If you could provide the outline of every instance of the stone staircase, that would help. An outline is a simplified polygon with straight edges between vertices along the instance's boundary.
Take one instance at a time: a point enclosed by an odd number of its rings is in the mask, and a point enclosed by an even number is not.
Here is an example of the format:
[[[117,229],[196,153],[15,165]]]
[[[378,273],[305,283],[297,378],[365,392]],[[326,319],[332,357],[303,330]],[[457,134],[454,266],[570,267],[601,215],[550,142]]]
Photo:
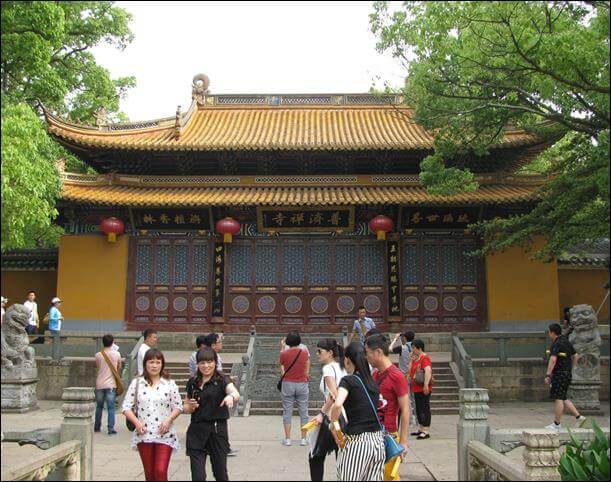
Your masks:
[[[183,363],[175,362],[166,362],[165,368],[170,373],[171,379],[175,381],[180,391],[181,398],[186,397],[186,385],[190,377],[188,365],[188,360]],[[223,363],[223,373],[230,376],[233,364],[234,363]]]
[[[282,405],[279,393],[275,387],[280,377],[278,363],[280,336],[258,335],[256,345],[256,358],[254,378],[255,382],[250,390],[251,405],[249,415],[282,415]],[[450,366],[449,362],[435,362],[433,368],[435,382],[430,402],[432,415],[443,415],[458,414],[459,404],[459,387]],[[323,404],[323,396],[319,389],[320,379],[322,369],[316,358],[316,344],[320,339],[333,337],[341,342],[341,336],[335,335],[302,335],[302,343],[309,347],[311,358],[311,378],[309,384],[310,393],[309,408],[310,415],[315,415]],[[295,406],[294,414],[298,414]]]

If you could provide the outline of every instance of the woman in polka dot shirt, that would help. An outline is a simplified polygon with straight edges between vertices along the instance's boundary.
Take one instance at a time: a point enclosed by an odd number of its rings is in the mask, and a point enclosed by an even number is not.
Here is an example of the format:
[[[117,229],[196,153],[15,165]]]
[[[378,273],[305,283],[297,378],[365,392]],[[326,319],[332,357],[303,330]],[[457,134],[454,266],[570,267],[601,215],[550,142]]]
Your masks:
[[[171,454],[181,448],[172,422],[184,411],[178,388],[175,382],[171,380],[164,370],[165,366],[165,360],[161,350],[152,348],[146,352],[143,363],[144,369],[143,376],[135,378],[131,383],[123,400],[122,411],[126,418],[135,425],[131,447],[139,451],[147,481],[166,481]],[[138,391],[136,408],[136,385]],[[138,416],[134,414],[136,409]]]

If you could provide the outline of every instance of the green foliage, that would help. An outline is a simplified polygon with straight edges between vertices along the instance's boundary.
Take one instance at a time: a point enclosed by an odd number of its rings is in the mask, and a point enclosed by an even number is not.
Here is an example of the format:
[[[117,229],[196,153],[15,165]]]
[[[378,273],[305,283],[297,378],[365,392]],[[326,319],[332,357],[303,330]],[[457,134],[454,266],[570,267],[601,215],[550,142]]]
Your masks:
[[[570,433],[571,441],[566,447],[566,452],[562,456],[560,460],[559,470],[562,481],[591,481],[600,480],[608,481],[610,477],[609,445],[609,439],[593,420],[594,439],[586,446],[584,441],[580,442]]]
[[[113,2],[103,1],[84,2],[80,1],[43,1],[35,2],[7,1],[2,3],[2,51],[1,55],[2,101],[11,103],[26,102],[37,109],[39,100],[48,108],[76,121],[91,122],[96,109],[103,105],[110,114],[118,112],[120,98],[136,83],[132,76],[112,80],[108,71],[96,63],[95,59],[89,50],[100,42],[108,43],[122,50],[134,38],[128,26],[132,16],[124,9],[113,6]]]
[[[1,145],[1,208],[2,212],[1,233],[1,249],[44,247],[56,243],[60,229],[52,224],[52,219],[57,216],[55,202],[60,190],[59,175],[54,163],[61,155],[61,147],[47,135],[42,122],[36,114],[28,105],[22,103],[17,105],[11,105],[2,108]]]
[[[609,235],[609,78],[609,2],[487,2],[407,2],[392,12],[387,2],[376,2],[370,18],[372,30],[378,37],[378,50],[390,52],[408,66],[408,74],[403,92],[408,103],[414,107],[416,121],[436,133],[435,152],[421,163],[421,181],[430,193],[449,195],[477,188],[469,171],[460,167],[462,157],[487,154],[491,145],[499,142],[508,126],[521,128],[553,141],[562,139],[551,149],[521,171],[556,176],[543,191],[543,205],[528,215],[482,223],[479,227],[487,242],[480,254],[502,249],[514,244],[528,244],[534,236],[544,236],[550,243],[536,257],[551,259],[574,243]]]
[[[50,222],[56,215],[55,202],[59,194],[59,180],[54,161],[64,159],[67,170],[74,172],[93,172],[90,168],[50,139],[46,133],[41,118],[41,103],[48,109],[77,122],[92,123],[95,110],[103,106],[114,120],[127,120],[119,110],[119,102],[129,88],[136,84],[133,77],[111,79],[108,70],[97,64],[90,50],[97,44],[108,43],[122,50],[134,38],[129,28],[130,13],[108,1],[3,1],[1,5],[2,151],[2,250],[17,248],[55,245],[61,230]]]

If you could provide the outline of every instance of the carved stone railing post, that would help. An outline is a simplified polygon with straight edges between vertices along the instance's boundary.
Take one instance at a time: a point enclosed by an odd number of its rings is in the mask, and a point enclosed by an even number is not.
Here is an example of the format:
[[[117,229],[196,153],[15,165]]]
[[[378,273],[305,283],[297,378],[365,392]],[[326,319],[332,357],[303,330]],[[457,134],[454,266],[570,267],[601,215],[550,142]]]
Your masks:
[[[468,442],[471,440],[476,440],[486,444],[488,429],[488,404],[489,398],[487,389],[474,388],[470,389],[460,389],[460,404],[459,421],[457,426],[458,477],[460,481],[469,480],[468,475]]]
[[[558,431],[545,429],[539,430],[529,430],[523,432],[523,440],[525,447],[523,458],[525,464],[524,471],[524,480],[561,480],[558,468],[560,462],[559,441]]]
[[[87,481],[92,480],[93,474],[93,416],[95,409],[95,401],[94,389],[91,387],[72,387],[64,389],[62,397],[63,402],[62,409],[62,413],[64,418],[61,427],[60,442],[65,442],[73,440],[79,440],[82,442],[80,455],[80,472],[79,476],[80,480]]]
[[[579,355],[578,363],[573,366],[571,383],[568,394],[570,398],[581,413],[603,415],[599,399],[599,394],[601,382],[600,367],[600,346],[602,342],[597,323],[597,318],[592,306],[583,304],[572,307],[570,311],[570,325],[572,329],[569,339]]]

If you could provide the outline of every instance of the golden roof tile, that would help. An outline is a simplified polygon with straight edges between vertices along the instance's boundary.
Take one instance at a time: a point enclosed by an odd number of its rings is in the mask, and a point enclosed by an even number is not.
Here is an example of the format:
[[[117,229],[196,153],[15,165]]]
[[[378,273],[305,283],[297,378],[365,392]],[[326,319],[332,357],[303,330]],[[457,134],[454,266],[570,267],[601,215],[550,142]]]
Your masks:
[[[193,107],[184,115],[179,139],[175,134],[175,118],[133,124],[129,126],[114,125],[103,128],[96,128],[68,123],[47,113],[48,130],[51,134],[70,143],[90,148],[130,150],[185,151],[270,150],[274,151],[303,150],[315,151],[370,150],[427,150],[433,148],[433,134],[414,122],[412,109],[399,105],[290,105],[270,106],[260,105],[216,106]],[[530,145],[542,142],[537,137],[522,130],[507,130],[504,137],[497,147],[514,147]]]
[[[479,176],[480,187],[476,191],[449,196],[436,196],[427,193],[417,180],[417,176],[276,176],[231,178],[196,176],[174,177],[170,176],[98,175],[92,176],[65,174],[63,178],[62,199],[75,203],[114,206],[147,207],[195,207],[249,205],[315,206],[372,204],[431,205],[481,205],[510,204],[536,200],[539,196],[539,190],[546,180],[541,178],[512,176],[502,178],[494,173]]]

